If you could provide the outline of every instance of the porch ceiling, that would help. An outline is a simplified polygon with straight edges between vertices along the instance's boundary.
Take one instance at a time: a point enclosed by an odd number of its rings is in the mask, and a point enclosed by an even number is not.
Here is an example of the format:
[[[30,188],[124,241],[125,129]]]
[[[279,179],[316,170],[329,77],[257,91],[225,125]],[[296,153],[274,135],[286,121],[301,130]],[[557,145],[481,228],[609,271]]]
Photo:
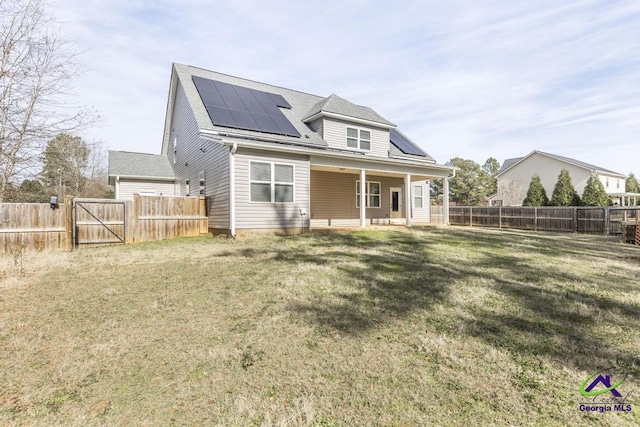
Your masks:
[[[327,166],[315,165],[311,165],[310,168],[313,171],[320,171],[336,173],[352,174],[359,175],[361,170],[356,168],[340,167]],[[384,176],[388,177],[403,178],[406,176],[406,173],[392,172],[376,169],[365,169],[367,175]],[[428,175],[411,174],[411,180],[414,182],[427,179],[436,178]]]

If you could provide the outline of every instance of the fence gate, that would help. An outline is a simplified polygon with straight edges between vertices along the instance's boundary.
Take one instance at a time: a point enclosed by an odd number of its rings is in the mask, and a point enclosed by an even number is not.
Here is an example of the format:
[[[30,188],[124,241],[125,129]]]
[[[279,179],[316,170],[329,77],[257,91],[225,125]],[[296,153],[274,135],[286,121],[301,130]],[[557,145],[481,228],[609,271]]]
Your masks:
[[[74,199],[73,204],[73,219],[74,241],[76,247],[83,247],[104,245],[125,244],[125,225],[126,213],[125,202],[121,201],[105,199]]]

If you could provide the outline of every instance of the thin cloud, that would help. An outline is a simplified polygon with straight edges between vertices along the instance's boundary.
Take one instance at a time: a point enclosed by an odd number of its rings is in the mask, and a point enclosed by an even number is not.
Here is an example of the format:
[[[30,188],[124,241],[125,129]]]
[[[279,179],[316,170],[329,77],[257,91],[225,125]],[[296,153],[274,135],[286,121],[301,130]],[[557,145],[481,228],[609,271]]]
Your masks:
[[[159,152],[163,127],[171,62],[180,62],[325,96],[334,92],[358,104],[370,106],[395,123],[441,163],[457,156],[482,161],[491,156],[502,159],[525,155],[536,148],[569,156],[623,172],[633,169],[640,150],[636,149],[640,88],[640,5],[624,1],[587,1],[559,4],[555,1],[523,2],[497,1],[401,1],[393,4],[362,2],[325,2],[320,5],[285,1],[262,3],[249,2],[173,1],[150,2],[58,0],[55,13],[66,23],[62,30],[86,52],[82,59],[88,70],[77,85],[81,101],[98,109],[105,121],[89,137],[104,140],[111,148]]]

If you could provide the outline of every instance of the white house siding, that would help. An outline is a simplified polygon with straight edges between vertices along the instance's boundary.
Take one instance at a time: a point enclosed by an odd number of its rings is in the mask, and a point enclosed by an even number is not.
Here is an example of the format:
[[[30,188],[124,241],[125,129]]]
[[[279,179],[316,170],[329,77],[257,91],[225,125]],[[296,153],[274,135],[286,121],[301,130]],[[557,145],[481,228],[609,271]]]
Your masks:
[[[390,141],[390,134],[388,129],[380,128],[364,125],[357,124],[346,121],[325,117],[323,125],[323,139],[328,143],[329,147],[344,150],[353,150],[347,146],[347,127],[353,127],[367,130],[371,132],[371,150],[365,153],[368,155],[388,158],[388,154]]]
[[[342,173],[311,170],[311,227],[332,226],[359,226],[360,210],[356,205],[356,183],[360,178],[359,174]],[[366,181],[380,182],[381,186],[380,208],[366,208],[367,224],[389,224],[390,210],[390,187],[400,187],[404,193],[404,182],[402,178],[379,176],[367,174]],[[402,200],[403,207],[400,217],[405,218],[404,194]]]
[[[229,148],[210,140],[200,138],[198,126],[181,84],[178,84],[175,100],[168,155],[176,175],[179,179],[180,195],[187,195],[186,182],[189,181],[189,195],[200,195],[199,177],[201,172],[205,172],[205,183],[204,194],[206,198],[210,229],[229,230]],[[176,137],[177,139],[177,160],[174,160],[174,156]]]
[[[498,195],[494,198],[501,200],[504,206],[521,206],[525,198],[531,179],[536,173],[540,176],[542,184],[546,191],[550,199],[562,168],[568,170],[571,177],[573,185],[580,196],[582,195],[588,179],[591,174],[589,170],[537,153],[530,156],[503,173],[498,178]]]
[[[138,179],[120,178],[118,186],[118,200],[133,200],[133,195],[143,192],[158,196],[172,196],[176,195],[176,186],[172,180],[162,181],[153,181]]]
[[[418,181],[412,181],[412,201],[411,199],[412,206],[412,219],[414,223],[430,223],[430,202],[429,185],[423,180]],[[423,196],[422,201],[422,207],[420,208],[416,206],[415,191],[415,187],[421,187]]]
[[[235,195],[236,228],[240,230],[265,229],[284,229],[298,230],[309,226],[309,156],[245,149],[239,148],[235,155]],[[256,203],[250,201],[250,161],[259,161],[292,164],[294,165],[294,203]],[[307,213],[301,217],[300,209]]]
[[[605,188],[605,190],[608,194],[623,193],[625,192],[626,183],[626,179],[616,176],[609,175],[603,174],[599,174],[598,176],[602,183]]]

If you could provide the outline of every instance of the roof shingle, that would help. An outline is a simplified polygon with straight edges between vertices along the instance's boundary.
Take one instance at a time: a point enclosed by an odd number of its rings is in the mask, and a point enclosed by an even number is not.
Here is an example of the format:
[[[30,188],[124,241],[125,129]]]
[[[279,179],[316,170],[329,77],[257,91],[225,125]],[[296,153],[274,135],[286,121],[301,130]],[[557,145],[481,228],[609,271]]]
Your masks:
[[[161,155],[110,150],[108,164],[108,176],[115,176],[157,178],[175,179],[175,175],[167,156]]]

